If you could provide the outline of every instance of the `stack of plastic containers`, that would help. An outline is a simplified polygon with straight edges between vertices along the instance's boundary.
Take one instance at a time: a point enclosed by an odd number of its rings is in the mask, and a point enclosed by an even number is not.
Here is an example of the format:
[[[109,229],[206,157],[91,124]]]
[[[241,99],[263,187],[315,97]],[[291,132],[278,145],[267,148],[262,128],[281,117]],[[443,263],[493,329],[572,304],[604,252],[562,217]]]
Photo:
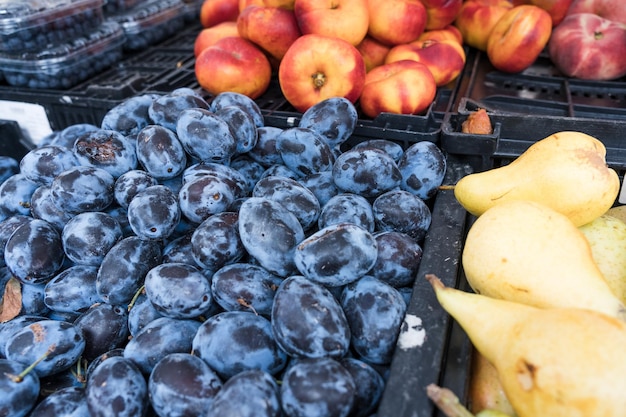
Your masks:
[[[105,20],[103,10],[104,0],[0,0],[0,67],[8,84],[20,87],[58,89],[68,88],[87,79],[110,66],[121,59],[123,54],[124,32],[118,23]]]
[[[181,0],[108,0],[105,10],[107,11],[105,15],[106,20],[117,22],[122,28],[125,34],[124,50],[131,52],[142,50],[179,32],[184,27],[188,11],[187,4]]]

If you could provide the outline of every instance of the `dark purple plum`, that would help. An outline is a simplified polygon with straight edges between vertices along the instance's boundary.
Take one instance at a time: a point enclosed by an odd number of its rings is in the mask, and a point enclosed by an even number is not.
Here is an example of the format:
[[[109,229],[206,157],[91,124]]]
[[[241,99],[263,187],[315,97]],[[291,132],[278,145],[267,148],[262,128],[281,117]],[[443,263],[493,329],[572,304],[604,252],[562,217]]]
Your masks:
[[[69,387],[61,388],[54,392],[48,395],[40,402],[36,406],[29,415],[29,417],[58,417],[62,416],[81,417],[91,417],[87,405],[86,397],[84,388],[71,386]]]
[[[278,136],[277,139],[276,147],[281,156],[283,163],[289,168],[301,177],[315,173],[333,170],[331,169],[335,160],[335,156],[330,147],[321,134],[310,128],[296,127],[283,130]]]
[[[215,114],[227,123],[231,129],[234,138],[236,142],[236,154],[243,154],[255,147],[258,138],[257,127],[252,115],[248,114],[242,107],[234,105],[221,107],[215,111]]]
[[[40,186],[29,179],[22,173],[16,173],[3,181],[0,185],[0,221],[17,214],[28,216],[30,214],[30,204],[33,193]]]
[[[232,166],[216,163],[204,162],[194,164],[186,168],[182,175],[183,183],[185,183],[206,175],[211,175],[216,177],[227,183],[234,191],[237,198],[247,196],[249,192],[248,181],[244,175]]]
[[[296,271],[295,264],[293,259],[296,245],[304,239],[305,235],[301,224],[296,216],[281,204],[270,199],[257,197],[251,197],[243,202],[239,210],[239,218],[238,222],[240,239],[248,254],[254,258],[258,263],[272,273],[282,277],[287,276]]]
[[[275,294],[282,279],[260,266],[248,263],[234,263],[222,267],[213,274],[211,281],[211,290],[215,301],[226,311],[250,311],[265,316],[270,316]]]
[[[162,262],[165,263],[175,262],[184,263],[200,267],[196,262],[193,256],[191,244],[191,238],[195,229],[192,230],[192,231],[169,241],[163,249],[163,253]]]
[[[137,193],[128,206],[128,214],[129,224],[134,233],[142,239],[151,240],[164,240],[172,234],[181,219],[181,209],[176,195],[167,187],[161,184],[149,187]]]
[[[45,284],[21,284],[21,302],[22,306],[19,315],[47,315],[50,311],[50,310],[44,301],[44,294]],[[6,267],[2,270],[9,271]]]
[[[403,147],[399,144],[388,139],[368,139],[370,140],[365,140],[354,145],[352,148],[353,149],[373,148],[381,150],[390,155],[395,162],[398,163],[404,153]]]
[[[50,309],[58,312],[79,313],[88,309],[91,305],[102,301],[96,290],[96,282],[98,267],[87,265],[73,265],[64,269],[45,284],[44,293],[44,302]]]
[[[294,180],[298,180],[301,176],[283,164],[274,164],[266,169],[262,174],[260,179],[270,176],[274,176],[285,177],[290,178]]]
[[[351,357],[345,357],[340,360],[341,365],[349,371],[356,383],[355,385],[356,391],[354,404],[350,414],[351,417],[367,417],[372,415],[376,410],[383,393],[385,385],[385,381],[381,374],[372,366],[358,359]]]
[[[400,292],[393,287],[371,276],[367,275],[344,287],[341,298],[341,303],[351,330],[351,345],[358,354],[359,358],[369,363],[383,365],[390,363],[393,355],[401,325],[406,311],[406,304]]]
[[[142,191],[151,186],[159,184],[158,183],[157,179],[144,170],[129,170],[120,176],[115,180],[114,193],[115,202],[120,206],[127,209],[132,199],[138,192]]]
[[[372,204],[377,231],[393,231],[405,233],[420,243],[424,238],[430,226],[432,218],[430,209],[426,203],[420,198],[415,195],[403,190],[396,189],[385,193],[376,198]]]
[[[337,147],[346,141],[354,133],[358,119],[357,111],[353,103],[343,97],[333,97],[321,101],[307,109],[303,114],[299,123],[299,127],[308,128],[313,129],[323,137],[331,148]]]
[[[182,173],[186,166],[187,162],[187,155],[183,146],[174,131],[159,125],[148,125],[141,130],[137,135],[136,148],[138,162],[151,176],[159,180],[172,178]]]
[[[78,160],[72,150],[61,146],[48,145],[35,148],[28,152],[24,156],[20,161],[20,172],[30,180],[40,185],[49,185],[56,176],[67,169],[79,164]]]
[[[245,255],[245,249],[239,236],[238,223],[238,212],[222,212],[211,216],[198,225],[191,237],[191,247],[193,259],[201,268],[215,271],[225,265],[239,261]]]
[[[237,142],[228,123],[217,115],[205,109],[199,108],[185,109],[180,113],[174,130],[187,153],[197,160],[203,162],[228,163],[237,150]]]
[[[12,157],[8,156],[0,155],[0,182],[4,182],[7,178],[20,172],[19,161]]]
[[[58,130],[58,135],[51,140],[49,144],[55,146],[61,146],[69,149],[73,149],[74,144],[77,138],[82,135],[88,132],[97,130],[101,129],[97,126],[89,123],[76,123],[68,126],[59,131]]]
[[[265,126],[257,128],[257,141],[255,145],[247,154],[251,158],[262,165],[268,167],[277,164],[283,164],[282,158],[277,149],[277,139],[280,133],[282,133],[283,129],[272,126]]]
[[[90,166],[84,166],[80,165],[64,171],[55,177],[51,184],[50,191],[58,208],[68,213],[77,214],[86,211],[101,211],[108,207],[114,200],[114,190],[115,178],[107,171],[101,168]]]
[[[353,223],[366,229],[368,232],[373,233],[375,229],[375,222],[371,203],[366,198],[356,194],[350,193],[339,193],[328,200],[321,209],[320,215],[318,219],[318,227],[321,229],[341,223]]]
[[[208,109],[209,105],[204,99],[195,94],[180,94],[166,94],[152,100],[148,108],[148,114],[152,123],[162,126],[176,133],[176,128],[178,120],[182,112],[189,109]]]
[[[262,316],[250,312],[236,311],[227,311],[213,315],[203,322],[193,340],[193,353],[201,358],[225,380],[243,371],[254,369],[259,369],[274,375],[283,369],[287,362],[287,356],[278,346],[274,338],[270,321]]]
[[[135,337],[143,327],[155,319],[163,316],[154,306],[150,301],[144,291],[137,296],[132,305],[129,305],[128,318],[128,327],[130,336]]]
[[[252,117],[254,122],[257,127],[264,127],[264,118],[261,110],[258,104],[249,97],[243,94],[235,92],[223,92],[216,95],[210,102],[210,110],[217,113],[224,107],[233,106],[239,107]]]
[[[153,94],[143,94],[128,98],[107,111],[102,120],[101,125],[102,129],[117,131],[126,136],[138,134],[141,129],[152,122],[149,115],[149,109],[153,101],[160,97]]]
[[[284,280],[276,292],[271,313],[272,328],[278,345],[290,356],[299,358],[342,357],[347,353],[350,343],[350,330],[344,313],[339,303],[329,290],[323,286],[298,275],[293,275]]]
[[[0,390],[3,394],[0,398],[0,410],[3,416],[12,417],[22,417],[27,416],[36,405],[40,389],[40,381],[38,375],[34,372],[29,372],[21,379],[15,377],[21,374],[25,369],[28,366],[16,361],[7,359],[0,359]]]
[[[283,410],[287,416],[308,417],[324,416],[329,417],[347,417],[353,406],[356,393],[356,384],[350,372],[335,359],[327,358],[304,358],[289,366],[282,379],[280,398]]]
[[[230,164],[230,167],[240,172],[246,180],[247,188],[246,190],[248,193],[252,191],[256,183],[261,177],[266,168],[246,154],[235,156]]]
[[[391,156],[385,152],[374,148],[364,148],[362,149],[352,149],[345,152],[338,156],[332,170],[334,182],[339,189],[345,192],[350,192],[361,195],[367,198],[374,198],[385,192],[400,186],[402,177],[397,165]]]
[[[407,148],[402,157],[397,164],[402,176],[401,188],[425,200],[427,200],[435,195],[439,187],[443,182],[445,176],[447,164],[446,158],[443,152],[435,143],[428,141],[422,141],[414,144]]]
[[[75,156],[80,165],[91,166],[103,169],[111,174],[115,179],[127,171],[136,168],[138,163],[137,158],[135,142],[117,131],[102,129],[85,133],[77,138],[72,149]]]
[[[122,306],[116,306],[104,303],[96,303],[86,310],[74,321],[74,325],[80,330],[85,340],[85,347],[82,356],[90,362],[99,356],[113,349],[125,346],[129,336],[128,321],[128,314],[126,308]]]
[[[160,360],[154,367],[148,379],[148,387],[150,403],[158,416],[197,416],[204,415],[206,411],[211,405],[216,395],[222,389],[222,382],[217,374],[211,369],[207,363],[200,358],[190,353],[171,353]]]
[[[32,218],[44,220],[51,224],[60,233],[61,233],[66,224],[74,215],[63,210],[57,206],[55,199],[51,192],[51,187],[48,185],[42,185],[33,192],[31,197],[30,208]]]
[[[420,245],[411,237],[405,233],[392,231],[374,233],[377,242],[378,254],[375,266],[367,273],[385,282],[396,288],[398,288],[410,285],[414,282],[422,257],[423,251]]]
[[[298,179],[300,183],[312,191],[317,198],[321,206],[324,206],[331,198],[339,193],[339,191],[334,182],[332,174],[332,171],[326,171],[324,172],[314,173]]]
[[[309,229],[317,223],[321,209],[319,201],[313,192],[295,180],[291,178],[280,176],[268,176],[259,180],[252,191],[252,197],[266,198],[277,202],[281,204],[296,216],[305,231]]]
[[[123,236],[123,231],[118,221],[112,216],[103,212],[85,212],[78,214],[70,219],[64,227],[61,235],[64,251],[67,257],[75,263],[84,265],[99,266],[107,253]]]
[[[0,248],[2,251],[2,256],[0,256],[0,266],[5,266],[6,264],[4,260],[4,251],[6,243],[13,232],[20,226],[25,223],[30,222],[33,218],[27,215],[14,215],[0,221]]]
[[[197,224],[201,223],[208,218],[213,215],[227,211],[235,200],[237,195],[237,189],[234,188],[232,182],[222,176],[206,174],[200,175],[184,183],[181,188],[178,195],[181,213],[190,221]]]
[[[372,234],[362,227],[352,223],[339,223],[319,230],[302,241],[295,247],[294,262],[299,272],[309,279],[320,284],[335,287],[342,286],[357,280],[368,272],[376,262],[377,252],[377,243]]]
[[[278,384],[270,374],[261,370],[247,370],[239,373],[228,379],[217,393],[208,409],[208,415],[219,416],[262,417],[277,417],[281,416],[281,411]]]

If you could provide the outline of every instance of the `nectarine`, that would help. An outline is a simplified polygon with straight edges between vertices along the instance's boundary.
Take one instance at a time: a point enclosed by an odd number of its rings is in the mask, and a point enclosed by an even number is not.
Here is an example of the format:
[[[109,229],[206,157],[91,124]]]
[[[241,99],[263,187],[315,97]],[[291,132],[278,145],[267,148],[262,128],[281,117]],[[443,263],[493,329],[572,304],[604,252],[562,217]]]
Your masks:
[[[369,22],[369,15],[367,7],[367,0],[296,0],[294,4],[294,12],[300,29],[303,34],[316,34],[337,37],[346,41],[354,46],[360,43],[367,33]]]

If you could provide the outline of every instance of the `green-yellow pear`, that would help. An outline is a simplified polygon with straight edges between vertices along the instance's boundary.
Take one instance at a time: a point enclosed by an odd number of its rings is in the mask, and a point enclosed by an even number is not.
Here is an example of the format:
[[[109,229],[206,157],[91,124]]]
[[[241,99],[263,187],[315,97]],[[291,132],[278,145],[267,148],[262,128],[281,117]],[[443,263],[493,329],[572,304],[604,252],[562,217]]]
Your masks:
[[[626,205],[619,205],[612,207],[605,213],[607,214],[622,221],[622,222],[626,223]]]
[[[605,213],[614,203],[619,191],[620,183],[617,173],[605,164],[606,149],[603,143],[591,136],[580,132],[566,131],[556,133],[536,142],[509,164],[489,170],[470,174],[460,179],[454,187],[455,196],[461,205],[470,213],[479,216],[491,207],[502,202],[521,199],[540,202],[569,217],[576,226],[585,224]]]
[[[626,323],[613,317],[590,310],[571,308],[541,309],[518,303],[496,299],[447,287],[433,275],[427,275],[427,279],[431,282],[441,305],[462,327],[473,344],[496,368],[504,389],[518,417],[623,417],[626,412],[626,356],[623,351],[626,344]]]
[[[468,387],[468,400],[471,411],[475,413],[497,411],[512,417],[515,413],[510,402],[506,396],[495,367],[479,352],[474,349],[472,356],[470,375]]]
[[[475,292],[494,298],[508,300],[543,308],[554,307],[576,307],[594,310],[626,320],[626,307],[612,291],[592,256],[590,245],[581,231],[564,215],[540,203],[522,200],[511,200],[494,206],[478,217],[469,229],[462,252],[462,265],[468,282]]]
[[[579,227],[579,229],[586,237],[590,245],[593,258],[598,266],[609,286],[615,295],[624,303],[626,303],[626,223],[608,214],[604,214],[591,222]]]

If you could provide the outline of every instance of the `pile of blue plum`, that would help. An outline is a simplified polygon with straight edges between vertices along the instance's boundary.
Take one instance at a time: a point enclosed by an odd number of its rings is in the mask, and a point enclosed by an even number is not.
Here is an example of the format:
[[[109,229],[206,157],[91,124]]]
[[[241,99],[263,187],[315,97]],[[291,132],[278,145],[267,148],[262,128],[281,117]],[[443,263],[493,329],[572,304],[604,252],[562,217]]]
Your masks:
[[[285,128],[266,126],[259,106],[246,96],[230,92],[209,98],[183,87],[168,94],[147,94],[124,100],[106,114],[100,126],[79,123],[54,133],[19,160],[0,158],[0,289],[6,294],[18,284],[21,291],[21,312],[0,326],[0,416],[75,416],[200,416],[323,417],[375,415],[381,397],[431,221],[430,205],[447,169],[445,156],[432,141],[417,142],[405,149],[391,140],[371,139],[347,146],[359,120],[354,105],[341,97],[324,100],[303,113],[296,126]]]

